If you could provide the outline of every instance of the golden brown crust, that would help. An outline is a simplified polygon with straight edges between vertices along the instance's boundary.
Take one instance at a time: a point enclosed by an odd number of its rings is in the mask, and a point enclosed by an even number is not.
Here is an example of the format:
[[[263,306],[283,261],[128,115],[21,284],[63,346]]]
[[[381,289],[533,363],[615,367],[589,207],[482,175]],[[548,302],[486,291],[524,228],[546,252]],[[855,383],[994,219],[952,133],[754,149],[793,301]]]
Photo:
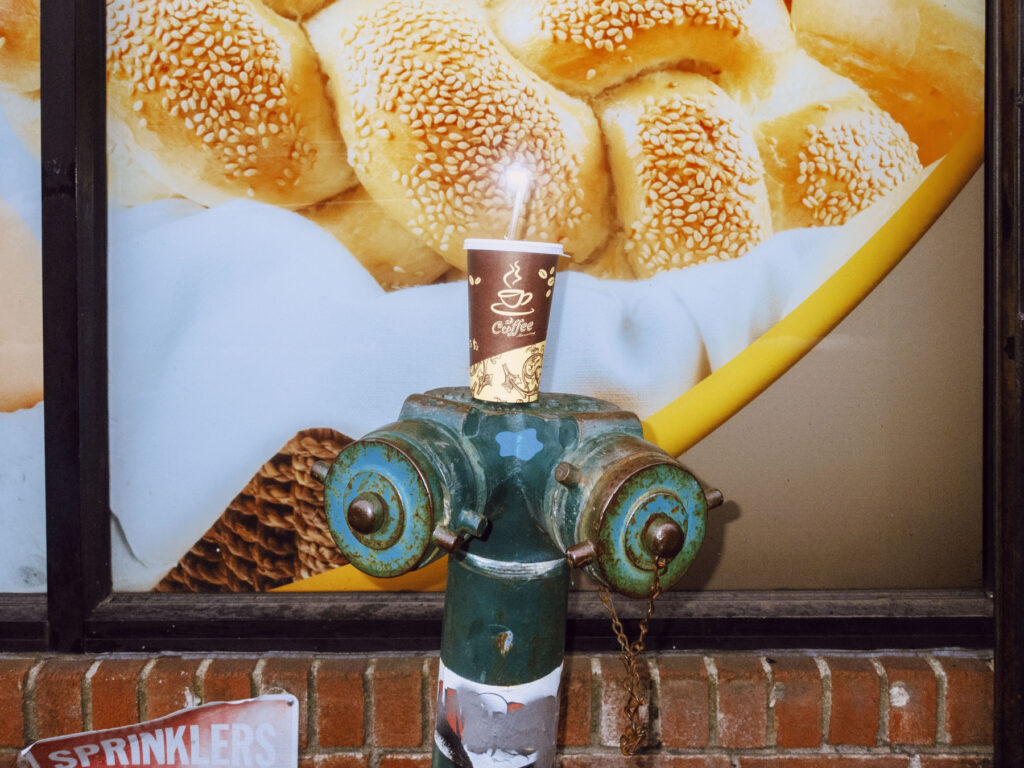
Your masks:
[[[275,204],[296,206],[322,200],[354,184],[314,55],[300,28],[251,0],[109,0],[107,6],[107,59],[108,101],[114,138],[132,147],[134,159],[155,177],[185,196],[209,206],[240,195]]]
[[[293,20],[301,20],[313,14],[323,8],[331,0],[263,0],[265,5],[280,15]]]
[[[717,85],[698,75],[681,72],[656,72],[608,92],[598,102],[616,186],[618,207],[624,230],[624,253],[637,277],[648,277],[658,272],[708,261],[737,258],[771,235],[772,228],[763,168],[747,116]]]
[[[403,229],[360,185],[336,197],[301,212],[305,216],[332,234],[365,267],[381,286],[388,290],[431,283],[445,273],[450,267],[448,263],[410,233]]]
[[[754,125],[766,172],[774,226],[777,231],[794,227],[842,224],[922,170],[916,148],[903,127],[875,105],[855,84],[833,73],[802,52],[793,57],[787,76],[777,89],[785,98],[784,104],[765,102],[760,111],[761,120]],[[798,90],[805,94],[800,103],[789,97]]]
[[[985,49],[984,4],[982,0],[887,0],[883,5],[876,0],[794,0],[793,15],[801,44],[815,57],[862,87],[872,99],[904,126],[919,149],[920,159],[926,166],[946,153],[967,127],[982,114],[984,103],[984,53]]]
[[[796,44],[782,0],[655,0],[629,4],[616,0],[499,0],[491,7],[491,20],[500,37],[516,56],[550,82],[573,93],[594,94],[646,70],[667,65],[709,74],[727,70],[741,75],[751,89],[771,78],[771,54],[792,50]]]
[[[0,277],[0,389],[0,412],[30,407],[41,401],[43,394],[42,282],[40,245],[20,216],[4,202],[0,200]]]
[[[513,193],[506,180],[506,170],[515,163],[524,166],[534,181],[525,220],[524,238],[561,242],[576,259],[583,259],[606,238],[607,182],[598,124],[589,108],[539,80],[507,53],[470,5],[443,0],[369,2],[358,0],[336,3],[309,20],[305,26],[327,72],[354,169],[365,187],[399,222],[455,266],[465,269],[464,237],[503,235],[509,226]]]
[[[40,87],[40,24],[39,19],[40,7],[39,0],[0,0],[0,88],[23,92],[38,91]]]

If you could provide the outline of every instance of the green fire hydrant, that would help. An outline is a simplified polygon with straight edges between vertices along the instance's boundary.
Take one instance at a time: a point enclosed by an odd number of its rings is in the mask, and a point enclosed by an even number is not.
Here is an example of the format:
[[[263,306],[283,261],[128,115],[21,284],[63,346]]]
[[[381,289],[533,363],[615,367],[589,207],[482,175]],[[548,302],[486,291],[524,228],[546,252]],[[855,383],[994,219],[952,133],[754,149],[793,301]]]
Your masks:
[[[467,388],[446,388],[408,397],[398,420],[347,446],[323,475],[329,524],[342,552],[355,567],[378,577],[396,576],[448,554],[449,564],[437,699],[433,766],[551,766],[554,759],[558,712],[558,690],[564,653],[567,604],[572,568],[581,568],[612,590],[634,597],[648,597],[658,564],[659,583],[666,589],[679,580],[695,557],[704,535],[707,510],[721,495],[708,492],[670,456],[643,439],[639,419],[604,401],[576,395],[542,394],[535,403],[511,404],[476,401]]]

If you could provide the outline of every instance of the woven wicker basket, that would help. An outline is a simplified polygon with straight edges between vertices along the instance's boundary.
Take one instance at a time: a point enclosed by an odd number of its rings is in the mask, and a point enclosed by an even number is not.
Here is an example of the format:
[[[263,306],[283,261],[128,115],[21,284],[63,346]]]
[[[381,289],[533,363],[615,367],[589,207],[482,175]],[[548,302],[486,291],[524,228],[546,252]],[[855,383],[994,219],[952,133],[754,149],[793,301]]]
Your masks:
[[[351,439],[331,429],[309,429],[299,433],[263,466],[207,532],[154,589],[166,592],[231,592],[264,591],[335,568],[347,562],[334,543],[325,518],[322,484],[310,475],[312,466],[319,459],[333,460]]]

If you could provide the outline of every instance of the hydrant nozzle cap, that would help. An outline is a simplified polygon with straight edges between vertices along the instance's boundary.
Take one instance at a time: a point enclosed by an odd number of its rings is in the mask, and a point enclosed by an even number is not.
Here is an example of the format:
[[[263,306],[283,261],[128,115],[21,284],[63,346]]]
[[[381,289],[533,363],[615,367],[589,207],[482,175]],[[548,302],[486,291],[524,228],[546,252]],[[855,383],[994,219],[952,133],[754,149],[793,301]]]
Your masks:
[[[671,560],[681,551],[684,541],[684,533],[681,526],[675,521],[665,516],[657,516],[652,518],[646,527],[644,535],[644,543],[647,548],[655,557]]]
[[[365,535],[373,533],[379,529],[383,523],[387,513],[383,500],[374,492],[364,492],[351,501],[348,507],[346,517],[348,523],[352,530]]]

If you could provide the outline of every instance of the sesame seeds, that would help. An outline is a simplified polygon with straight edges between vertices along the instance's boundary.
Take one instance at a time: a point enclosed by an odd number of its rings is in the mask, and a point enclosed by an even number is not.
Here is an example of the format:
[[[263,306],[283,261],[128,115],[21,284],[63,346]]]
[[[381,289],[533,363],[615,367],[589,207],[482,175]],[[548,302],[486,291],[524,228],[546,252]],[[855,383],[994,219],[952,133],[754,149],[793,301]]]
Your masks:
[[[840,225],[908,179],[921,168],[916,148],[904,129],[886,114],[876,110],[859,112],[855,119],[819,127],[810,124],[806,130],[807,137],[798,154],[799,166],[795,184],[800,186],[801,201],[817,225]]]
[[[700,25],[738,32],[745,28],[743,15],[752,0],[643,0],[639,2],[627,2],[623,0],[545,0],[541,12],[541,25],[548,33],[553,44],[571,42],[589,49],[607,51],[624,50],[637,33],[662,25]]]
[[[125,84],[132,93],[129,103],[139,127],[173,124],[180,133],[194,137],[190,148],[214,159],[223,183],[248,196],[255,196],[262,182],[274,189],[288,189],[296,186],[302,173],[313,166],[318,152],[302,134],[303,119],[291,102],[289,78],[285,68],[286,53],[275,37],[275,30],[245,0],[107,0],[107,79]],[[254,136],[277,135],[275,143],[254,141]],[[293,171],[291,178],[282,173],[286,168]]]
[[[674,92],[664,97],[647,96],[637,119],[637,162],[635,170],[643,199],[638,218],[628,224],[624,252],[641,278],[660,271],[708,261],[738,258],[771,234],[763,166],[750,133],[736,116],[730,116],[721,107],[727,97],[688,95]]]
[[[442,253],[461,251],[461,240],[467,233],[504,231],[514,202],[504,174],[514,162],[528,170],[533,184],[524,237],[566,242],[590,220],[578,173],[584,156],[571,145],[566,132],[580,132],[571,114],[557,107],[547,87],[518,66],[479,21],[451,3],[438,0],[388,1],[374,6],[343,30],[345,55],[338,59],[338,83],[351,107],[351,119],[343,121],[356,174],[373,174],[382,160],[400,164],[387,174],[404,188],[404,224]],[[386,141],[395,134],[411,147],[408,158],[390,155]]]

